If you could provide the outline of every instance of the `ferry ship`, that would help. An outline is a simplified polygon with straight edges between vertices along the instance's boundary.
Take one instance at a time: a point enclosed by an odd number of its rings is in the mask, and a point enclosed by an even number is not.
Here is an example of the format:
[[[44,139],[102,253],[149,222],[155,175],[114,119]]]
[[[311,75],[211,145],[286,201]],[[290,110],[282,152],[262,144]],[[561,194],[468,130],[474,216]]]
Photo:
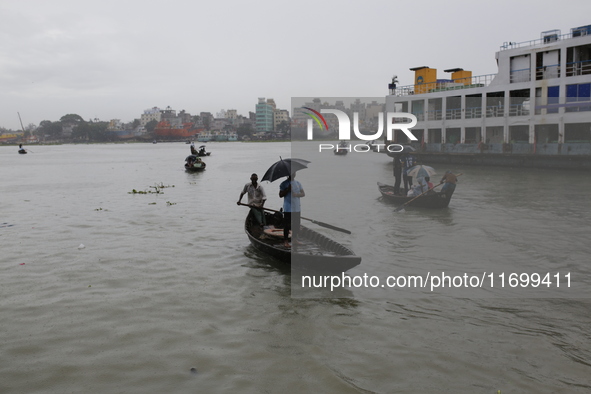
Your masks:
[[[214,138],[212,138],[216,141],[228,141],[228,135],[226,132],[220,131],[214,133]]]
[[[154,135],[160,138],[191,138],[195,136],[195,134],[199,133],[202,129],[195,129],[193,123],[173,124],[165,120],[158,123],[154,130]]]
[[[213,135],[208,131],[202,131],[198,134],[197,139],[200,142],[208,142],[212,140],[213,140]]]
[[[562,35],[560,30],[542,31],[540,38],[523,42],[505,42],[496,54],[498,74],[472,76],[472,72],[459,68],[445,69],[451,75],[445,79],[438,79],[437,70],[426,66],[410,68],[415,74],[413,86],[398,86],[396,75],[392,80],[386,100],[386,111],[413,113],[419,122],[411,130],[419,142],[411,142],[401,130],[394,134],[394,143],[411,143],[419,155],[428,156],[429,162],[462,163],[505,165],[574,167],[584,163],[585,168],[591,168],[591,25],[571,28],[569,33]]]

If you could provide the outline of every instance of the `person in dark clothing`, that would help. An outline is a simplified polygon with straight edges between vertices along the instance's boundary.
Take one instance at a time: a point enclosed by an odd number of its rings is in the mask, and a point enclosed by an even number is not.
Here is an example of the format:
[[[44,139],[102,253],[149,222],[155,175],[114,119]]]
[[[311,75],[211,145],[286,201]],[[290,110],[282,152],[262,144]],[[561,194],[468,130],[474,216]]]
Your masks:
[[[393,176],[395,177],[394,192],[396,195],[400,195],[400,186],[402,178],[402,164],[400,159],[400,155],[395,155],[393,158]]]
[[[412,188],[413,184],[412,176],[408,176],[408,171],[414,166],[416,165],[416,160],[414,156],[407,153],[403,155],[402,160],[402,168],[404,184],[405,192],[406,194]]]

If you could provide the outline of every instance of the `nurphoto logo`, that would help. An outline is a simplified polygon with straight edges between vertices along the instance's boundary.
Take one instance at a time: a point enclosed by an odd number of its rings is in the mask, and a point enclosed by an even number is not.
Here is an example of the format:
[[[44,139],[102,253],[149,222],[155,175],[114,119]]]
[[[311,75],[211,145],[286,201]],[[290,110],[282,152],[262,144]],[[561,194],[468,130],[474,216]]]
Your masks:
[[[399,112],[387,112],[385,116],[380,112],[378,118],[378,130],[373,134],[364,134],[360,132],[359,125],[359,116],[358,112],[353,112],[353,132],[356,138],[363,141],[373,141],[378,140],[382,137],[384,130],[384,121],[386,124],[386,136],[387,140],[393,140],[393,130],[400,130],[412,141],[418,140],[409,129],[417,125],[417,119],[415,115],[409,113]],[[305,112],[311,118],[307,120],[307,140],[313,140],[313,135],[314,121],[319,126],[321,130],[329,130],[329,125],[325,118],[322,114],[332,114],[336,116],[338,121],[338,139],[341,141],[351,141],[351,122],[348,115],[343,111],[335,109],[320,109],[320,112],[308,107],[301,108],[312,113]],[[371,150],[370,146],[366,143],[362,144],[348,145],[346,147],[329,144],[319,144],[319,151],[338,149],[346,149],[350,151],[361,152],[366,152]],[[378,150],[382,147],[390,152],[402,152],[404,148],[399,144],[377,144]],[[410,119],[410,122],[397,123],[405,119]]]

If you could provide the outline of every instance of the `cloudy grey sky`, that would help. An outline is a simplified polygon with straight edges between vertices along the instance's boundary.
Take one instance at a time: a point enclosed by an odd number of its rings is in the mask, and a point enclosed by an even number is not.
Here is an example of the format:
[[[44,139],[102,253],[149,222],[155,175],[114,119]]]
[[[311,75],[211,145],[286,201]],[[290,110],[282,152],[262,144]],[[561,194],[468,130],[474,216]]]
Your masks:
[[[243,116],[254,110],[258,97],[274,98],[279,108],[289,109],[291,97],[378,97],[387,95],[387,85],[396,73],[401,85],[410,85],[413,79],[411,67],[428,66],[438,69],[438,77],[445,78],[444,69],[460,67],[479,75],[496,73],[495,53],[505,41],[525,41],[539,38],[542,31],[558,29],[564,34],[574,27],[591,24],[591,1],[571,0],[564,4],[546,0],[444,1],[434,0],[414,1],[370,0],[362,1],[302,0],[295,2],[260,0],[247,1],[143,0],[0,0],[0,127],[19,129],[18,111],[26,125],[47,120],[55,121],[65,114],[74,113],[88,119],[133,121],[147,108],[168,106],[195,114],[204,111],[215,113],[223,109],[237,109]]]

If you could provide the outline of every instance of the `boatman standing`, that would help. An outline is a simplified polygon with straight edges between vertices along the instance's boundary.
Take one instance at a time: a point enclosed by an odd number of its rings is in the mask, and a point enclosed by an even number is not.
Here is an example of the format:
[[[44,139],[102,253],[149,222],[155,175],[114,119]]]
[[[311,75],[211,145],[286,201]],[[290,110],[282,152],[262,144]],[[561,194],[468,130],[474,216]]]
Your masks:
[[[289,231],[292,230],[292,243],[301,244],[297,239],[300,229],[301,215],[300,198],[305,196],[304,190],[301,184],[295,180],[295,171],[293,174],[280,184],[280,188],[279,197],[284,198],[283,210],[284,212],[284,246],[288,248],[292,245],[289,244]]]
[[[457,176],[450,171],[448,170],[442,177],[440,182],[444,183],[444,187],[443,185],[441,193],[449,193],[453,194],[454,191],[456,186],[457,180]]]
[[[263,207],[266,200],[266,195],[262,185],[258,184],[258,177],[256,173],[251,174],[251,182],[246,184],[243,189],[238,200],[237,205],[240,205],[243,197],[246,193],[248,196],[248,203],[251,207],[251,211],[256,219],[260,225],[265,226],[265,216],[263,210],[259,208]]]

